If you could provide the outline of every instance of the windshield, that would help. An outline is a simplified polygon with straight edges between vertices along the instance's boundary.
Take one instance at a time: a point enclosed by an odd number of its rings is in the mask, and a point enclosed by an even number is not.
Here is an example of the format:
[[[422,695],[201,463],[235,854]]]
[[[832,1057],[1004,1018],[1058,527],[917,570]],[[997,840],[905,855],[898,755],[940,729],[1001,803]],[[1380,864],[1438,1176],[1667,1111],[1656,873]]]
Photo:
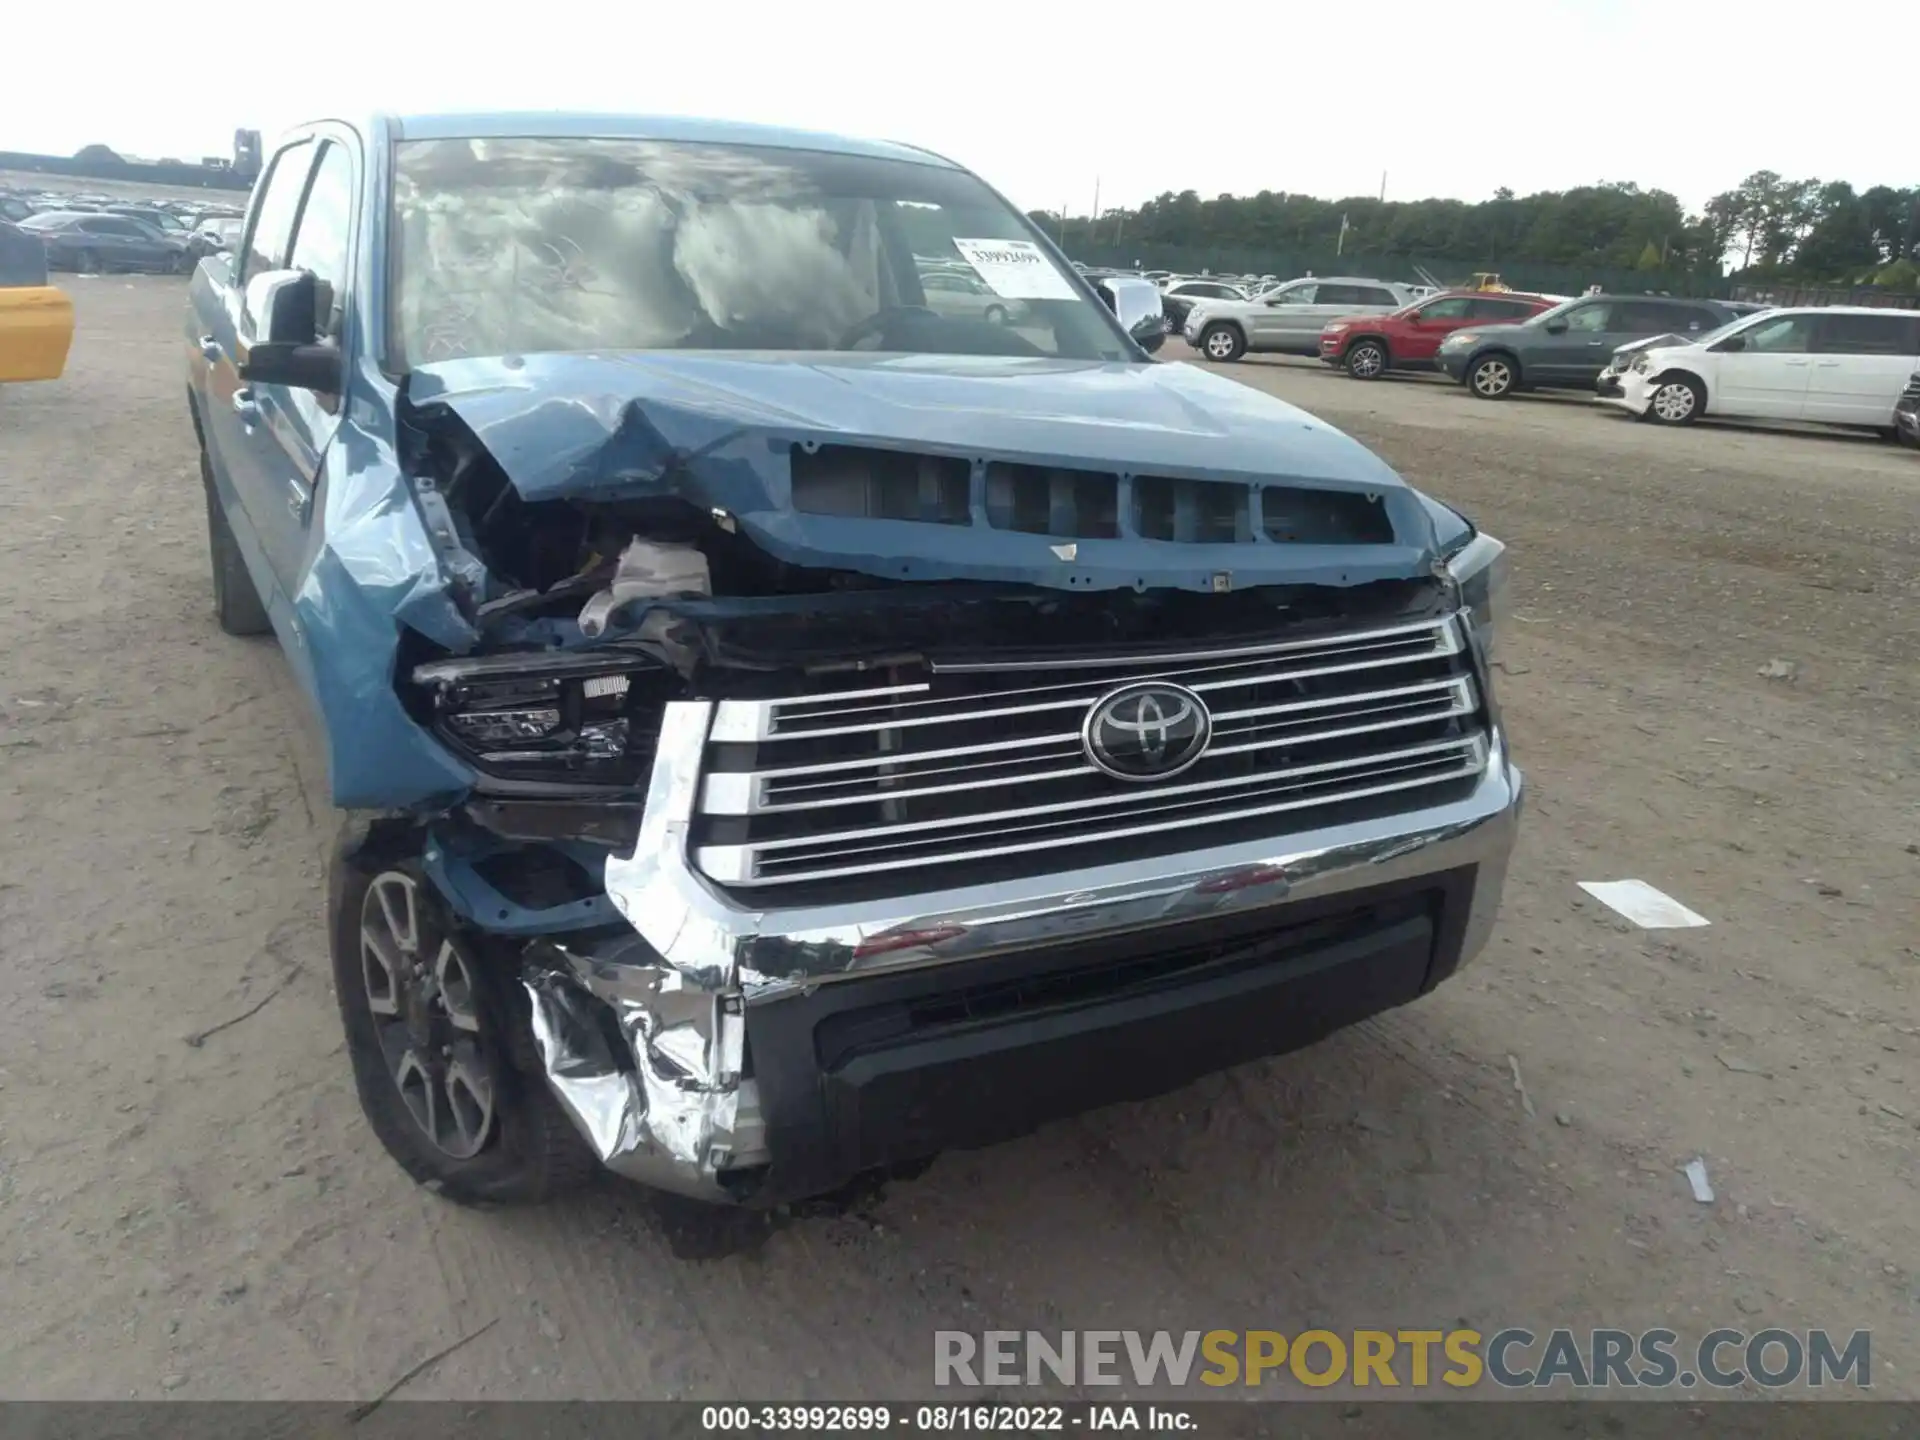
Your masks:
[[[18,222],[19,228],[34,230],[50,230],[59,228],[65,224],[70,217],[66,213],[54,212],[42,212],[30,216]]]
[[[1734,319],[1711,331],[1693,338],[1689,343],[1703,345],[1711,344],[1749,326],[1759,319],[1764,312],[1737,315]]]
[[[651,140],[509,138],[411,141],[397,145],[393,208],[392,363],[395,367],[470,356],[559,351],[697,349],[780,351],[845,350],[1137,360],[1113,318],[1040,247],[1027,223],[974,177],[942,166],[825,152]]]

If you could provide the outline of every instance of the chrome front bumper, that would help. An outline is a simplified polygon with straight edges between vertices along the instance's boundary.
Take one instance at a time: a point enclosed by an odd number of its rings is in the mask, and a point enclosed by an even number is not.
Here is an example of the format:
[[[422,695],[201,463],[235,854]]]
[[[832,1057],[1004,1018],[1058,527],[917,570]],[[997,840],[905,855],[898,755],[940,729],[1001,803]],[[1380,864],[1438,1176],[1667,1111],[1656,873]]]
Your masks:
[[[758,908],[699,877],[686,858],[712,704],[682,701],[668,707],[634,853],[607,862],[606,891],[635,934],[619,947],[586,953],[552,945],[553,973],[528,984],[535,1030],[550,1086],[610,1169],[648,1185],[709,1199],[732,1199],[724,1174],[765,1163],[767,1152],[754,1081],[741,1078],[747,1012],[867,977],[1225,917],[1452,871],[1474,874],[1458,963],[1480,951],[1494,923],[1522,801],[1523,779],[1508,757],[1503,730],[1490,725],[1487,767],[1466,796],[1401,814],[1161,857],[921,894],[822,906]],[[567,1005],[574,986],[610,1005],[633,1055],[631,1071],[599,1050]]]

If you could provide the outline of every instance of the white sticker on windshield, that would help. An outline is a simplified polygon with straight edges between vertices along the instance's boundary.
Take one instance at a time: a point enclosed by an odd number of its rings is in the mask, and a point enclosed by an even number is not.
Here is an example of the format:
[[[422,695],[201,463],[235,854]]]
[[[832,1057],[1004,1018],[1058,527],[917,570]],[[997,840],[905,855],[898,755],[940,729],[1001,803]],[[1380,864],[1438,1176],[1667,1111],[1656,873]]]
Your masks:
[[[1003,297],[1017,299],[1072,299],[1077,295],[1065,277],[1033,241],[1021,240],[956,239],[952,241],[960,254],[994,292]]]

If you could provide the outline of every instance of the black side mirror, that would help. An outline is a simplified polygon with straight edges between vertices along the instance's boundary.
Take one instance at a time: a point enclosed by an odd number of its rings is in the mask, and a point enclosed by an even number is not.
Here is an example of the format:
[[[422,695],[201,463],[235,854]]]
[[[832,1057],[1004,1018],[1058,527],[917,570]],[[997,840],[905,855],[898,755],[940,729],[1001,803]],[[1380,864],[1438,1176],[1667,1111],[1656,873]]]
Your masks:
[[[250,383],[282,385],[336,395],[342,388],[342,363],[338,347],[319,342],[319,284],[309,271],[281,270],[262,272],[248,282],[243,296],[244,317],[257,338],[245,347],[238,366],[239,376]]]
[[[1735,335],[1727,338],[1713,347],[1715,352],[1732,352],[1743,351],[1746,347],[1746,341],[1743,335]]]
[[[1557,335],[1567,332],[1569,325],[1564,319],[1556,319],[1546,323],[1544,328],[1547,333]]]

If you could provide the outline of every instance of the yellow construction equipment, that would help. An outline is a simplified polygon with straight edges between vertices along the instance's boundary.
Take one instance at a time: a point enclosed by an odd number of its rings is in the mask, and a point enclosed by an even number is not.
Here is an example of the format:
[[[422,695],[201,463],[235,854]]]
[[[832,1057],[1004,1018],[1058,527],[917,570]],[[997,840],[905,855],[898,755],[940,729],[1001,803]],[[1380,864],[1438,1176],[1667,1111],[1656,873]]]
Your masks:
[[[62,375],[74,333],[74,310],[66,292],[49,284],[43,244],[38,238],[0,220],[0,383],[57,379]]]

